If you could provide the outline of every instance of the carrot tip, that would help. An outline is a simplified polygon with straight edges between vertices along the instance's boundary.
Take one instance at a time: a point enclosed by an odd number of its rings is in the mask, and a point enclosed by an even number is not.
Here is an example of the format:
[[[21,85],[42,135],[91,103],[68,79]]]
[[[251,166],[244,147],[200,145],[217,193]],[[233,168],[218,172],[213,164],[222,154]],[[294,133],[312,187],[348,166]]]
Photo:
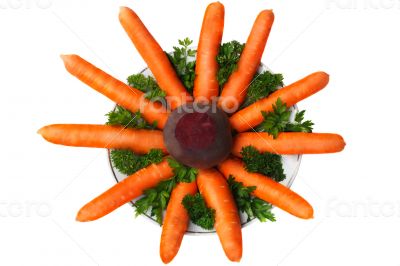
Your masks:
[[[85,222],[89,221],[87,218],[86,220],[84,216],[83,218],[81,211],[79,211],[76,217],[76,221],[81,222]]]
[[[160,255],[160,257],[163,263],[166,264],[170,263],[172,261],[173,257],[171,258],[165,255]]]
[[[120,12],[121,13],[129,10],[131,9],[125,6],[120,6],[119,10]]]
[[[327,77],[329,80],[330,75],[327,73],[323,71],[318,71],[320,72],[316,72],[322,75]]]
[[[67,71],[71,73],[71,65],[73,65],[75,59],[81,59],[78,55],[74,54],[61,54],[60,57],[62,60]]]
[[[64,61],[67,59],[68,55],[62,54],[60,54],[60,58]]]
[[[43,133],[44,129],[44,127],[40,128],[38,131],[37,129],[37,134],[43,135],[44,131]]]
[[[60,58],[61,58],[65,65],[66,67],[68,63],[70,63],[71,58],[74,56],[77,56],[73,54],[60,54]]]
[[[260,12],[262,13],[267,13],[273,15],[274,15],[273,9],[267,9],[262,11]]]

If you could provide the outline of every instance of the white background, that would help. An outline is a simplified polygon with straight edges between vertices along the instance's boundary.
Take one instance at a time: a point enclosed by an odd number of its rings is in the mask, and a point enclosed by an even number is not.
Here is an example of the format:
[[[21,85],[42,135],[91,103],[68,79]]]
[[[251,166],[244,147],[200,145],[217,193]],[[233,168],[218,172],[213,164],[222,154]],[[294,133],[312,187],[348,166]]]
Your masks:
[[[114,184],[104,150],[62,147],[47,143],[35,132],[43,125],[54,123],[105,123],[105,115],[113,106],[112,102],[84,85],[66,72],[58,55],[62,53],[76,53],[122,80],[144,67],[144,63],[118,23],[118,7],[123,4],[135,9],[164,49],[169,51],[179,38],[189,36],[197,42],[206,1],[67,1],[45,0],[0,0],[0,109],[1,119],[0,236],[0,265],[161,265],[158,253],[160,228],[142,217],[134,218],[133,209],[128,205],[95,222],[78,224],[74,218],[78,209],[89,200]],[[315,121],[315,132],[337,132],[343,135],[347,143],[345,151],[338,154],[305,156],[293,189],[310,201],[315,209],[315,220],[303,221],[276,209],[277,223],[256,223],[243,229],[244,252],[241,265],[400,265],[400,213],[398,157],[399,146],[397,105],[398,101],[400,58],[400,2],[396,0],[362,0],[244,1],[225,1],[226,15],[224,41],[235,39],[244,42],[257,13],[263,9],[273,9],[276,18],[262,61],[276,72],[283,73],[286,85],[318,69],[330,73],[331,81],[327,88],[299,104],[300,109],[307,109],[306,117]],[[229,265],[216,235],[208,236],[185,236],[179,253],[171,265]]]

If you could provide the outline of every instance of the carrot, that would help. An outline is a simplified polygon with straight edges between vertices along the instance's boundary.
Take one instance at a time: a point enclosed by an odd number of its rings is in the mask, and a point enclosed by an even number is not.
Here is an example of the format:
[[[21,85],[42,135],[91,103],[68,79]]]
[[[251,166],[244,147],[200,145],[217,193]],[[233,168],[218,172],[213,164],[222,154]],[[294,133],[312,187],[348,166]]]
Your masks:
[[[281,132],[275,140],[269,133],[261,132],[245,132],[237,135],[234,139],[232,153],[237,156],[241,157],[240,153],[243,147],[252,146],[262,152],[268,152],[280,154],[311,154],[330,153],[339,152],[343,150],[345,146],[345,143],[343,139],[340,135],[331,133],[314,133],[292,132]]]
[[[80,209],[75,220],[82,222],[92,221],[101,218],[126,203],[136,198],[142,194],[144,190],[154,187],[161,181],[169,178],[173,176],[173,171],[166,160],[164,160],[158,164],[152,164],[145,168],[141,169],[115,185],[88,203]]]
[[[237,70],[233,72],[224,86],[221,93],[221,96],[218,103],[222,109],[233,113],[244,101],[248,87],[252,80],[260,64],[263,53],[274,19],[274,15],[272,10],[262,10],[257,17],[251,30],[237,66]]]
[[[279,97],[287,106],[291,106],[321,90],[329,83],[329,75],[324,72],[315,72],[296,82],[276,91],[267,97],[256,102],[232,115],[230,118],[230,122],[232,127],[239,132],[245,131],[259,124],[263,121],[262,111],[268,112],[273,110],[272,106],[276,103]]]
[[[53,124],[41,128],[38,132],[43,138],[52,143],[70,146],[84,147],[105,148],[130,149],[137,153],[143,154],[148,152],[152,149],[161,149],[165,153],[167,153],[163,139],[163,132],[156,130],[148,130],[130,129],[119,126],[98,125],[78,124]]]
[[[243,183],[244,186],[256,186],[256,188],[253,192],[253,195],[276,206],[289,213],[300,218],[306,219],[313,218],[313,208],[308,202],[299,195],[283,185],[263,175],[256,173],[250,173],[245,170],[243,162],[237,159],[227,159],[219,165],[219,169],[227,179],[230,175],[234,176],[235,180]]]
[[[171,262],[178,252],[184,235],[187,229],[189,221],[189,217],[187,212],[182,203],[183,198],[188,194],[193,195],[197,192],[197,187],[196,182],[188,183],[181,182],[173,189],[167,208],[163,224],[160,245],[160,256],[163,262],[167,263]]]
[[[201,30],[197,52],[195,73],[196,77],[194,81],[194,90],[193,92],[195,99],[203,99],[209,101],[211,101],[213,97],[217,97],[219,93],[219,84],[217,79],[218,65],[216,58],[218,54],[220,45],[222,39],[224,24],[224,6],[219,2],[215,2],[210,4],[209,4],[205,12]]]
[[[153,123],[157,121],[157,127],[161,129],[163,128],[168,117],[167,111],[162,106],[159,102],[152,102],[144,98],[144,93],[137,89],[131,87],[108,74],[77,55],[60,55],[68,72],[89,86],[123,107],[124,107],[132,112],[140,111],[145,119],[148,123]]]
[[[121,7],[119,17],[120,22],[126,32],[138,51],[150,69],[158,83],[161,89],[165,91],[169,99],[173,109],[191,100],[191,97],[188,93],[178,77],[166,54],[148,30],[134,11],[126,7]]]
[[[241,224],[237,208],[226,181],[218,171],[214,169],[208,169],[204,170],[202,169],[198,171],[197,180],[197,185],[207,205],[215,210],[215,227],[226,256],[232,261],[240,261],[242,254],[242,241]]]

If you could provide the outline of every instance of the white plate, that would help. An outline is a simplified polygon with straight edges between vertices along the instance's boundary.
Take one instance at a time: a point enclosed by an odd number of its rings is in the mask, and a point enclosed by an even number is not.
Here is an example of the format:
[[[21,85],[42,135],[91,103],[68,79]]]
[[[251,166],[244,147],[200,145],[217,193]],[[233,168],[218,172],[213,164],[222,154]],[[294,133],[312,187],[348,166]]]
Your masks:
[[[300,164],[302,155],[283,155],[282,158],[283,167],[286,179],[280,183],[290,188],[297,174]],[[188,234],[200,234],[215,233],[215,230],[206,230],[190,222],[187,231]],[[119,172],[112,164],[110,156],[110,150],[108,150],[109,163],[114,177],[117,182],[121,181],[127,177],[126,175]],[[251,223],[254,219],[247,221],[247,215],[243,213],[240,213],[241,221],[243,227]],[[146,68],[140,72],[146,76],[153,76],[151,72],[148,68]],[[292,122],[294,120],[294,116],[298,109],[296,105],[291,108],[292,113],[291,118]],[[155,220],[148,212],[147,214],[143,214],[151,221],[155,224],[159,225]],[[269,70],[264,64],[261,64],[258,70],[258,72]],[[140,198],[133,200],[131,203],[134,208],[134,202]]]

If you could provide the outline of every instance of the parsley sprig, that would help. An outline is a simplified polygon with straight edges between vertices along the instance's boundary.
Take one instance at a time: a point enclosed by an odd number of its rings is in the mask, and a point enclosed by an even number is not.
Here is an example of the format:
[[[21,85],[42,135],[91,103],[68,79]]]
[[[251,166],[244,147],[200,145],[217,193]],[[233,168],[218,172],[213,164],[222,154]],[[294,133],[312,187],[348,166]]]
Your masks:
[[[179,46],[173,46],[174,51],[173,51],[172,55],[167,53],[168,58],[174,67],[178,76],[188,91],[191,92],[193,91],[194,82],[195,74],[195,61],[189,59],[194,59],[197,50],[190,49],[189,46],[194,42],[188,38],[182,40],[178,40]]]
[[[294,122],[290,121],[291,112],[285,103],[284,104],[279,97],[276,102],[273,106],[273,111],[267,112],[261,111],[264,118],[264,121],[258,126],[256,130],[266,132],[273,136],[273,138],[277,138],[280,132],[312,132],[313,122],[309,120],[304,121],[304,115],[305,111],[298,112],[295,116]]]
[[[149,124],[145,121],[140,112],[137,112],[133,113],[126,109],[120,106],[116,106],[116,108],[110,112],[106,114],[108,121],[105,123],[108,125],[118,125],[130,128],[143,129],[154,129],[156,126],[156,124]]]
[[[142,74],[136,74],[129,76],[127,79],[128,85],[132,87],[140,90],[145,93],[145,98],[150,100],[153,101],[161,101],[165,99],[166,93],[162,90],[161,89],[154,78],[150,76],[147,76],[147,77]]]
[[[173,188],[180,182],[185,182],[189,183],[194,181],[197,175],[197,169],[186,166],[169,157],[167,160],[171,168],[173,168],[174,176],[168,180],[162,181],[155,187],[144,191],[144,196],[140,199],[135,202],[136,210],[136,216],[146,213],[150,210],[150,215],[155,218],[158,223],[162,225],[163,212],[166,208]]]
[[[204,199],[200,193],[196,193],[195,195],[186,195],[183,199],[182,203],[187,211],[190,218],[192,222],[207,230],[213,229],[215,221],[215,210],[206,206]]]
[[[221,45],[219,52],[216,59],[219,65],[219,68],[217,76],[219,83],[220,89],[226,83],[229,77],[237,68],[237,64],[239,60],[241,54],[244,48],[244,44],[238,42],[234,40],[235,41],[228,42]]]
[[[171,192],[175,185],[175,180],[169,179],[170,180],[161,181],[156,187],[145,190],[143,194],[143,197],[136,201],[134,204],[136,208],[136,216],[147,213],[150,209],[150,216],[155,217],[156,221],[161,225],[162,224],[163,212],[165,210],[169,200]]]
[[[161,163],[163,156],[163,152],[158,149],[151,149],[147,154],[141,155],[136,154],[130,150],[120,149],[116,149],[111,151],[110,155],[112,163],[122,174],[130,175],[147,166],[153,163]]]
[[[288,123],[286,126],[285,131],[290,132],[312,132],[313,127],[314,123],[310,120],[307,120],[303,122],[304,118],[305,110],[303,110],[295,114],[295,116],[294,123]]]
[[[255,172],[260,173],[267,176],[272,179],[278,182],[283,181],[286,177],[283,170],[282,159],[281,155],[271,153],[267,152],[260,152],[252,146],[247,146],[242,148],[241,155],[243,156],[243,160],[245,167],[248,172]]]
[[[283,86],[283,78],[282,74],[274,74],[269,71],[265,71],[260,74],[256,74],[255,77],[249,86],[245,100],[240,108],[243,108],[248,106],[256,101],[266,97],[279,88]]]
[[[170,157],[168,157],[167,160],[169,164],[170,167],[173,168],[174,176],[177,182],[183,182],[190,183],[194,181],[197,175],[198,171],[196,168],[189,167],[182,164]]]
[[[247,213],[248,218],[247,220],[249,221],[254,218],[258,218],[262,223],[268,220],[275,221],[275,217],[271,210],[272,209],[272,205],[258,198],[252,196],[251,194],[256,188],[255,186],[251,186],[247,187],[243,185],[243,183],[235,181],[234,176],[229,176],[228,180],[228,184],[231,191],[234,197],[237,206],[239,211]]]

